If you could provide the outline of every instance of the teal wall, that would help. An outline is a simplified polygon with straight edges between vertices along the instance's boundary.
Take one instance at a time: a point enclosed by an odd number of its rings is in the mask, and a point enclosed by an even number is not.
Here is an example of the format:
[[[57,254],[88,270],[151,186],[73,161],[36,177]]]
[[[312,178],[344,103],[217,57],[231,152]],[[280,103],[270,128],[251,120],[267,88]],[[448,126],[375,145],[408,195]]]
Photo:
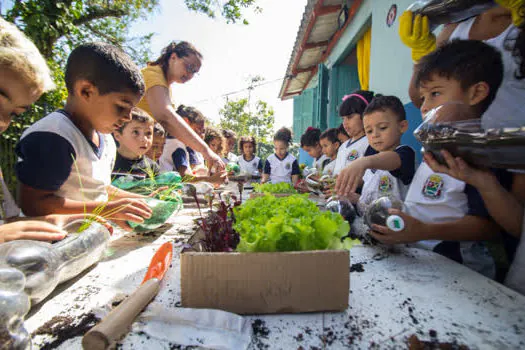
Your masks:
[[[340,105],[342,101],[342,97],[360,88],[357,67],[356,65],[336,65],[330,70],[329,93],[329,101],[328,126],[330,128],[338,127],[341,123],[341,119],[338,112]]]

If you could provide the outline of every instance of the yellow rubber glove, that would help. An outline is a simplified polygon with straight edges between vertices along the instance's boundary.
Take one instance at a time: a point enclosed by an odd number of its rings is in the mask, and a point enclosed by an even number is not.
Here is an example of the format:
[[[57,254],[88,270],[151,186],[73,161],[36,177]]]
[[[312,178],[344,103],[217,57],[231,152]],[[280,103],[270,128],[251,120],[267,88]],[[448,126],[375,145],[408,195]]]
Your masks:
[[[414,62],[418,61],[424,56],[436,49],[436,36],[430,31],[428,17],[426,16],[417,15],[414,17],[412,11],[405,11],[401,16],[399,20],[399,35],[402,42],[412,50],[412,58]]]
[[[525,9],[525,0],[496,0],[495,2],[499,5],[510,10],[511,11],[513,24],[518,27],[524,23]]]

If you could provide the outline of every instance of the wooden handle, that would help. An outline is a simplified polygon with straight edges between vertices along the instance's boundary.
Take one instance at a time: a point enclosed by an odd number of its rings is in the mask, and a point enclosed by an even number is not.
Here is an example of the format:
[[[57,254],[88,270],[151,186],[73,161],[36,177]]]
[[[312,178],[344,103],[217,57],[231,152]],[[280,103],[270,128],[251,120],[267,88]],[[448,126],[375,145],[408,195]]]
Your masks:
[[[132,295],[127,298],[106,316],[103,320],[84,335],[82,342],[83,349],[95,350],[102,349],[106,349],[115,341],[128,332],[129,327],[133,322],[137,316],[148,304],[158,292],[160,288],[160,282],[157,278],[152,278],[140,286]]]

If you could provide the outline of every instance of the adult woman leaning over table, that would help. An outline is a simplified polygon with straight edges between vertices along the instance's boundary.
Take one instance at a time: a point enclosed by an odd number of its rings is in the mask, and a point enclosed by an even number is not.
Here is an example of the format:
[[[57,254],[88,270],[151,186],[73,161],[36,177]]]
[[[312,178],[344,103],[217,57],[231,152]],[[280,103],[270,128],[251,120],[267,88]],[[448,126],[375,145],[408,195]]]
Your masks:
[[[482,123],[485,128],[516,127],[525,125],[525,72],[525,34],[522,30],[525,0],[495,0],[498,5],[476,16],[457,23],[446,24],[436,38],[429,30],[428,18],[419,15],[415,16],[410,12],[405,12],[400,18],[399,34],[403,43],[411,48],[413,60],[415,64],[420,58],[429,53],[442,44],[455,39],[466,39],[483,41],[497,49],[502,55],[504,67],[504,75],[502,84],[494,101],[482,117]],[[418,89],[415,85],[414,74],[409,89],[409,94],[413,103],[419,108],[422,103]]]
[[[212,151],[207,145],[174,110],[172,103],[169,85],[176,83],[183,84],[192,79],[195,74],[200,70],[202,58],[201,53],[191,44],[185,41],[177,43],[173,42],[163,49],[161,55],[157,60],[150,62],[142,71],[146,87],[145,94],[137,106],[151,114],[165,129],[171,136],[175,137],[194,150],[200,152],[210,164],[216,164],[220,170],[225,168],[224,164],[219,156]]]

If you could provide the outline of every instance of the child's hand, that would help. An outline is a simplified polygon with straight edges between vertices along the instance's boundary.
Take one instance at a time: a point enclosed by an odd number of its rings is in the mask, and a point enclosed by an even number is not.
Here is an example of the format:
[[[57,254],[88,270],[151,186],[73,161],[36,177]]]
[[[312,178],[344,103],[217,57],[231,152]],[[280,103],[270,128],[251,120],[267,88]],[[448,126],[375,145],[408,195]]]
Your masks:
[[[220,171],[214,174],[209,177],[209,182],[219,185],[223,183],[226,179],[227,178],[227,174],[226,171]]]
[[[423,234],[425,226],[425,224],[417,219],[396,209],[389,209],[389,214],[393,215],[397,215],[403,219],[405,227],[402,231],[397,232],[391,231],[387,226],[372,225],[371,230],[369,234],[376,239],[381,242],[389,245],[415,242],[426,239]]]
[[[510,10],[511,11],[513,24],[517,27],[521,26],[523,23],[524,19],[523,15],[522,8],[525,7],[525,0],[495,0],[496,3],[501,6]]]
[[[412,58],[414,62],[418,62],[423,57],[436,49],[436,38],[434,34],[430,32],[428,17],[426,16],[417,15],[414,17],[412,11],[406,11],[399,17],[399,35],[402,42],[412,50]]]
[[[19,240],[23,239],[45,241],[55,241],[60,240],[66,237],[67,233],[59,227],[48,222],[32,220],[23,220],[15,222],[0,225],[0,243],[8,242],[14,240]]]
[[[337,177],[336,180],[335,192],[341,196],[348,196],[352,193],[355,193],[361,182],[364,174],[367,168],[366,161],[366,157],[364,157],[356,160],[342,170]]]
[[[146,203],[140,199],[128,198],[108,202],[101,215],[106,219],[112,221],[121,228],[127,231],[132,231],[132,228],[125,221],[129,221],[137,223],[141,223],[152,215],[152,211]]]
[[[169,186],[163,186],[161,187],[160,187],[148,195],[148,197],[152,197],[153,198],[157,196],[159,194],[163,194],[163,192],[168,190],[169,188]]]
[[[496,177],[488,170],[475,169],[470,166],[462,159],[458,157],[454,158],[448,151],[442,149],[441,153],[447,165],[439,164],[432,155],[431,153],[425,151],[424,158],[425,161],[433,171],[446,174],[471,185],[478,189],[478,190],[497,181]]]

